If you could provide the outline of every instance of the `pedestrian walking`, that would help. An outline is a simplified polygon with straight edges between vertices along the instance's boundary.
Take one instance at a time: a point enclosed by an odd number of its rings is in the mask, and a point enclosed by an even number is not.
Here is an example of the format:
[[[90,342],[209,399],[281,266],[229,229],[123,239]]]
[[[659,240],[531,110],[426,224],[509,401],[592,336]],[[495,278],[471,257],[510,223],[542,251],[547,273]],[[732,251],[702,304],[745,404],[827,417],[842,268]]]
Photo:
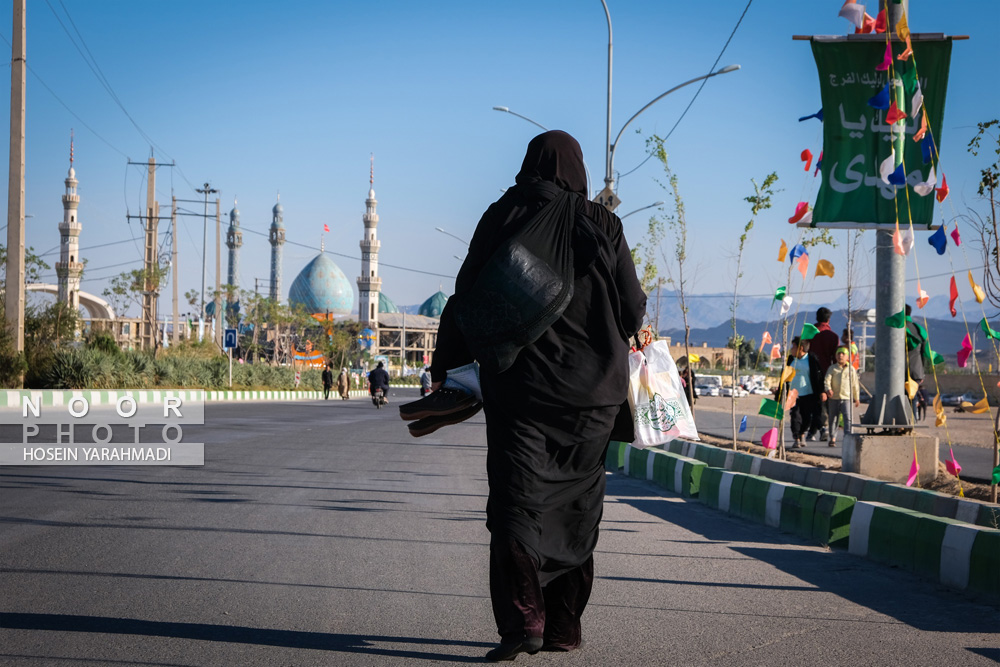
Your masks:
[[[332,364],[327,363],[322,372],[322,379],[324,400],[328,400],[333,383]]]
[[[927,333],[923,326],[914,321],[911,316],[911,306],[906,303],[905,308],[906,380],[916,383],[916,389],[912,395],[907,387],[907,395],[910,401],[911,411],[915,418],[919,410],[919,403],[918,394],[923,384],[925,376],[924,359],[930,359],[930,349],[927,343],[928,338]]]
[[[821,378],[825,376],[826,372],[834,362],[835,352],[839,345],[839,338],[829,325],[832,312],[829,308],[821,307],[816,311],[816,321],[815,325],[818,331],[811,340],[809,350],[816,358],[820,366]],[[820,436],[820,440],[827,440],[827,406],[825,400],[819,404]],[[821,394],[821,388],[816,386],[816,392]]]
[[[350,382],[350,376],[346,367],[343,367],[337,379],[337,388],[342,400],[349,400]]]
[[[534,341],[521,347],[511,366],[502,372],[481,368],[481,386],[486,420],[488,493],[486,526],[490,533],[490,595],[501,644],[485,655],[488,661],[510,660],[520,652],[571,651],[581,645],[581,619],[594,583],[593,552],[597,542],[605,489],[604,452],[627,394],[629,339],[641,328],[646,298],[639,284],[619,217],[585,198],[587,183],[580,144],[564,131],[548,131],[531,139],[515,185],[486,211],[478,225],[455,283],[455,292],[441,315],[437,344],[430,369],[435,392],[441,386],[448,370],[474,361],[454,314],[496,249],[558,197],[562,202],[570,192],[570,209],[560,224],[572,224],[573,293],[563,314]]]
[[[843,418],[845,436],[852,433],[852,403],[855,408],[860,406],[860,385],[857,370],[849,363],[849,352],[847,347],[841,347],[836,350],[836,363],[829,368],[825,376],[824,385],[828,400],[828,419],[829,437],[828,444],[831,448],[836,446],[837,423],[839,418]]]
[[[431,391],[432,381],[431,375],[428,367],[425,366],[420,376],[421,396],[426,396]]]
[[[791,411],[791,427],[793,438],[793,448],[803,448],[805,440],[817,441],[817,433],[821,427],[821,413],[818,407],[827,400],[823,388],[824,376],[821,372],[819,363],[815,356],[810,353],[810,341],[804,341],[796,336],[792,341],[792,354],[788,356],[787,365],[794,368],[795,374],[788,384],[789,391],[795,389],[798,395],[794,406]]]

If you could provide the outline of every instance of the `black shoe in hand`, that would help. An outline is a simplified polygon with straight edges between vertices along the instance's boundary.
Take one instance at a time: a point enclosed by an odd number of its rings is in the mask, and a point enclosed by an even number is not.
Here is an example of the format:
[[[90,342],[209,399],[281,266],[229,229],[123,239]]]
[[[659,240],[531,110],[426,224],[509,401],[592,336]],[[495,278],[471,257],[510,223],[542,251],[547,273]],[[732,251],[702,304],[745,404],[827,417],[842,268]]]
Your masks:
[[[399,411],[401,418],[406,421],[442,416],[451,414],[467,408],[479,402],[474,395],[460,390],[448,388],[441,388],[418,400],[400,406]]]

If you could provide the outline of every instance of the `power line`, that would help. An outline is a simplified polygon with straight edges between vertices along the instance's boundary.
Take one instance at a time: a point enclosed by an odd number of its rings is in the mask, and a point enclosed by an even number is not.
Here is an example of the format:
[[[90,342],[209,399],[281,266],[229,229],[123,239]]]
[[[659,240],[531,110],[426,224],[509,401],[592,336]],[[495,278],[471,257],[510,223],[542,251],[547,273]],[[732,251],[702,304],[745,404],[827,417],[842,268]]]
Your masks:
[[[710,69],[713,73],[741,24],[751,5],[754,0],[749,0],[744,10],[719,54]],[[704,79],[699,86],[689,103],[671,129],[664,138],[664,142],[671,136],[692,106],[709,79]],[[654,155],[651,152],[638,166],[627,172],[618,176],[619,183],[623,177],[632,173],[641,167]]]

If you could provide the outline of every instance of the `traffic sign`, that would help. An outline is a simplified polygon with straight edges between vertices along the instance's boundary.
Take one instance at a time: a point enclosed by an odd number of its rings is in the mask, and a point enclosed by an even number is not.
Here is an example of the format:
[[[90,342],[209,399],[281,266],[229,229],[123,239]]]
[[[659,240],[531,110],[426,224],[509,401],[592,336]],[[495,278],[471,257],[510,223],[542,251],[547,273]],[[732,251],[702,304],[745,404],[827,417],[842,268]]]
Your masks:
[[[228,349],[237,347],[237,330],[233,328],[228,328],[224,330],[224,348]]]
[[[606,186],[603,190],[594,197],[593,201],[606,207],[609,211],[613,211],[620,205],[621,201],[609,186]]]

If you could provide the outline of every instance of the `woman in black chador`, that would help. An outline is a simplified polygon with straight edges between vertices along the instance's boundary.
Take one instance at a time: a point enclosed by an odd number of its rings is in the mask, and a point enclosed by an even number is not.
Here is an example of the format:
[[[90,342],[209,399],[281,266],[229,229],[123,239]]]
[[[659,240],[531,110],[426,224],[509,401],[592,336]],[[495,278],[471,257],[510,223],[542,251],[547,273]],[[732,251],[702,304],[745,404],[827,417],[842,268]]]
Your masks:
[[[532,139],[515,183],[482,217],[456,281],[455,294],[442,313],[431,373],[436,391],[448,370],[471,362],[474,356],[456,323],[453,305],[461,300],[494,250],[563,190],[583,195],[574,199],[578,213],[573,237],[574,263],[573,296],[560,318],[535,341],[522,349],[509,369],[494,374],[483,370],[481,381],[487,426],[489,495],[486,526],[490,532],[490,591],[501,644],[486,656],[488,660],[506,660],[521,652],[572,650],[581,644],[580,618],[590,595],[594,578],[593,552],[597,542],[605,489],[604,455],[616,418],[627,396],[629,339],[640,329],[647,301],[638,281],[619,217],[586,199],[586,178],[580,144],[564,131],[549,131]]]

